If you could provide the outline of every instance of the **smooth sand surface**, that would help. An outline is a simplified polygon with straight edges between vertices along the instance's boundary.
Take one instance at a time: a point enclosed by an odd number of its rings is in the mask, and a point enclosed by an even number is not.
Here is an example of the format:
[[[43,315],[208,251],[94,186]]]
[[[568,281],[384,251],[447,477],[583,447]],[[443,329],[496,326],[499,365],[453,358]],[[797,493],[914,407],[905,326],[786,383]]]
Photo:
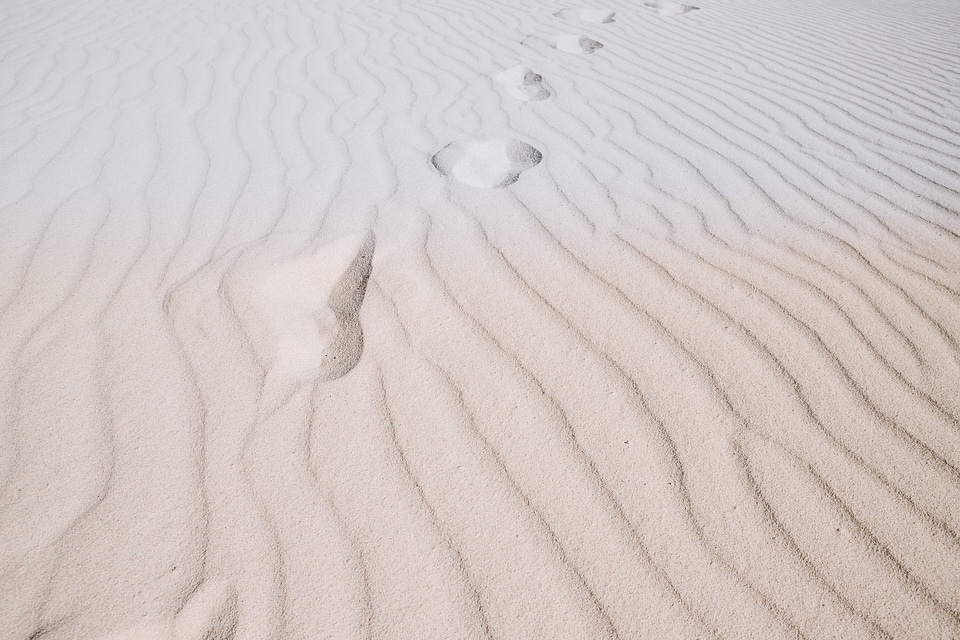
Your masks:
[[[694,4],[622,0],[586,5],[547,0],[25,0],[0,2],[0,640],[600,639],[960,638],[960,6],[953,0],[694,0]]]

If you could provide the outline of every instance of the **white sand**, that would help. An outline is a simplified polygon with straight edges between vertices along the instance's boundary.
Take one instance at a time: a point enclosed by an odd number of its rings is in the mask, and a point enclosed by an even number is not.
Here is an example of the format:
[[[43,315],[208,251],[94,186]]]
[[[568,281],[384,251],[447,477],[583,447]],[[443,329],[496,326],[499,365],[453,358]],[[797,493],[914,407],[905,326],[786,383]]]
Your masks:
[[[703,0],[690,4],[620,0],[587,6],[542,0],[236,0],[26,0],[0,3],[0,640],[175,638],[179,640],[686,638],[960,638],[960,6],[954,0]]]

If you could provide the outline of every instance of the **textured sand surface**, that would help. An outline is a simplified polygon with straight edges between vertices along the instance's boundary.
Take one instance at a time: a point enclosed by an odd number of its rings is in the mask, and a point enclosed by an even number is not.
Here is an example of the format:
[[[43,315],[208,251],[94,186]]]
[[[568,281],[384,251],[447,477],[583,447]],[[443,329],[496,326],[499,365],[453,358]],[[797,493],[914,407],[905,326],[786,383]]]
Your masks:
[[[0,640],[167,640],[727,638],[960,638],[960,26],[960,5],[951,0],[705,0],[691,4],[632,0],[573,6],[556,0],[25,0],[0,2]]]

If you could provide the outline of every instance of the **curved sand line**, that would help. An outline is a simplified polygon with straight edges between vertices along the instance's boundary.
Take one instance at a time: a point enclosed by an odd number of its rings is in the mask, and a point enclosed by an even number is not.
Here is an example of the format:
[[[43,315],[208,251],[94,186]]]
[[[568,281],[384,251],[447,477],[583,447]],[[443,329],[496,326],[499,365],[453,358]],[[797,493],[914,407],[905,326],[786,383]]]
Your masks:
[[[238,640],[406,638],[960,638],[960,227],[957,9],[949,3],[803,6],[783,0],[713,4],[685,20],[650,19],[692,11],[681,3],[613,4],[617,24],[602,28],[603,55],[582,58],[518,44],[521,29],[546,43],[558,8],[491,2],[222,4],[209,2],[121,3],[83,0],[73,3],[6,3],[0,14],[0,639],[217,638]],[[500,98],[482,78],[487,72],[512,97],[558,94],[535,108]],[[511,189],[449,188],[458,179],[491,188],[515,179]],[[519,59],[525,64],[498,75],[493,61]],[[551,160],[516,180],[542,151]],[[517,144],[514,139],[537,140],[538,155]],[[590,21],[561,9],[562,20]]]

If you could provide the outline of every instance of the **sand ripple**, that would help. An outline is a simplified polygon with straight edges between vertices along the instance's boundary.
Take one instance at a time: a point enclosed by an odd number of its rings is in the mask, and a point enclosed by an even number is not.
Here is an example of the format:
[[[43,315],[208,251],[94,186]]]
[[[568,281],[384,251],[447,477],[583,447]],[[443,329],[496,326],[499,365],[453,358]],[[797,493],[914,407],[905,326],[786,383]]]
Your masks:
[[[536,2],[311,2],[47,0],[0,6],[0,639],[144,638],[271,640],[330,638],[955,638],[960,636],[960,67],[957,3],[798,3],[791,1],[615,2],[599,10]]]

